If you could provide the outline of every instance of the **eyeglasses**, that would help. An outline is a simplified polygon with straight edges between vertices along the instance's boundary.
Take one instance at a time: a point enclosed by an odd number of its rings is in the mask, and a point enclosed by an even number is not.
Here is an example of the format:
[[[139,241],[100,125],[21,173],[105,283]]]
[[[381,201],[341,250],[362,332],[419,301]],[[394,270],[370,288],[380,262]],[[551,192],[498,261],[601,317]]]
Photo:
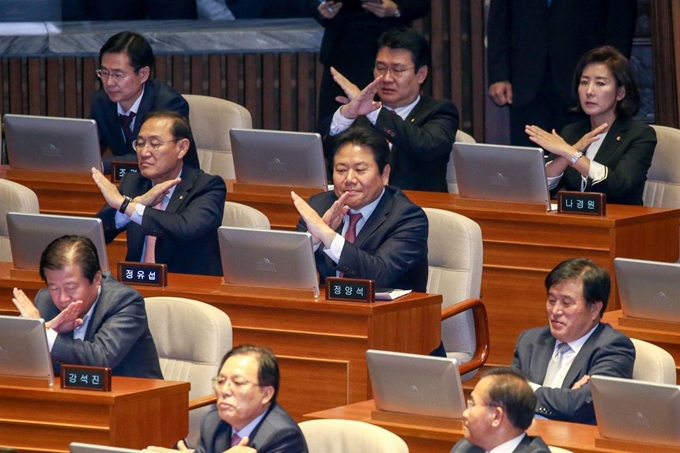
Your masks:
[[[225,384],[230,389],[236,390],[240,390],[251,384],[259,386],[261,384],[248,381],[239,377],[228,378],[224,376],[218,376],[213,378],[212,379],[213,389],[214,387],[215,391],[219,391],[224,388]]]
[[[133,73],[131,72],[126,74],[121,72],[110,72],[106,70],[100,69],[96,69],[96,75],[102,80],[111,78],[110,79],[117,83],[121,82]]]
[[[374,67],[374,71],[381,76],[386,75],[389,71],[393,77],[397,79],[402,77],[406,71],[415,69],[415,66],[407,68],[389,68],[381,65],[377,65]]]
[[[137,152],[142,152],[148,145],[155,153],[163,144],[180,141],[180,139],[172,139],[174,140],[162,141],[153,141],[133,140],[132,145],[133,149]]]
[[[467,405],[467,409],[469,410],[476,406],[479,407],[501,407],[497,404],[476,404],[472,398],[470,398],[466,400]]]

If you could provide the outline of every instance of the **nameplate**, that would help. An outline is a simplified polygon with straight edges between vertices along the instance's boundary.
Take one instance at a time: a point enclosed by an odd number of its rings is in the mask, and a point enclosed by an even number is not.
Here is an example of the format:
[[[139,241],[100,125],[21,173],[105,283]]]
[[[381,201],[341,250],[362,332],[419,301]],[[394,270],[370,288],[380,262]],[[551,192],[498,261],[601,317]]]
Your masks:
[[[356,279],[331,277],[326,279],[326,300],[336,300],[372,303],[375,301],[375,281],[367,279]]]
[[[559,191],[557,195],[558,205],[558,213],[580,214],[587,215],[606,216],[606,195],[601,193],[570,191]]]
[[[111,377],[112,375],[111,368],[105,367],[100,367],[68,365],[61,365],[61,388],[100,391],[108,392],[111,391]]]
[[[139,168],[138,163],[134,162],[122,161],[113,161],[111,164],[111,182],[120,182],[125,175],[129,172],[139,172]]]
[[[167,264],[151,263],[127,262],[119,262],[117,266],[118,276],[118,280],[122,283],[132,285],[141,285],[161,287],[167,286]]]

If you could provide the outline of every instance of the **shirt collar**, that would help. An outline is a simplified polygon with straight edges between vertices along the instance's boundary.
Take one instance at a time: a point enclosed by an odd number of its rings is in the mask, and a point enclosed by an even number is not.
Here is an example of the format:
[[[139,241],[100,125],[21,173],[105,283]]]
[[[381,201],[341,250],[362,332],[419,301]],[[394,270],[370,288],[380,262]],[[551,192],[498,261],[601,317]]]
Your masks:
[[[523,433],[518,436],[505,442],[505,443],[499,445],[491,449],[488,453],[510,453],[514,452],[523,439],[526,434],[527,433]]]
[[[269,409],[269,407],[239,431],[234,431],[232,428],[232,435],[237,434],[242,440],[245,436],[250,438],[250,443],[252,444],[252,439],[250,436],[252,432],[257,426],[267,413]]]
[[[592,329],[583,336],[576,340],[567,343],[577,355],[584,344],[593,333],[595,329],[599,326],[598,322]],[[558,339],[555,346],[556,348],[562,343]]]
[[[416,99],[410,104],[405,106],[399,107],[393,109],[389,107],[385,106],[384,107],[400,116],[405,121],[413,109],[420,100],[420,95],[418,95]]]

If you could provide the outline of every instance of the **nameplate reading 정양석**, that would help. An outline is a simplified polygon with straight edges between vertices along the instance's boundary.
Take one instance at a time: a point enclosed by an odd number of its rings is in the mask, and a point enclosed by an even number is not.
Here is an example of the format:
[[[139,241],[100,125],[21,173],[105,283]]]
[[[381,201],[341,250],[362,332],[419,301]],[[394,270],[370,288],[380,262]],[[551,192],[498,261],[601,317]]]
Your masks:
[[[355,279],[331,277],[326,279],[326,300],[337,300],[373,303],[375,300],[375,281],[366,279]]]

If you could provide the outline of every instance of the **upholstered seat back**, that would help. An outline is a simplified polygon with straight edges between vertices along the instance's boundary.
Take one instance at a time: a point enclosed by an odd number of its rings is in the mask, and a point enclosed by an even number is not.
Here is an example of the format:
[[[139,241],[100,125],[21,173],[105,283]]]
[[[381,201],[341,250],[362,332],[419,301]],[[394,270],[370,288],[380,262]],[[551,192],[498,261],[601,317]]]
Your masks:
[[[197,95],[183,95],[189,104],[190,110],[189,118],[199,157],[200,168],[207,173],[221,176],[225,179],[235,179],[232,152],[229,131],[233,128],[252,128],[252,118],[247,109],[233,102],[219,98]]]
[[[671,128],[663,126],[653,125],[657,136],[657,143],[651,165],[647,175],[647,179],[643,194],[643,205],[651,207],[667,207],[680,208],[680,152],[680,129]]]
[[[397,435],[381,427],[360,421],[332,419],[306,421],[299,423],[307,444],[309,453],[408,453],[409,449],[405,442]]]
[[[212,378],[218,375],[221,359],[232,347],[232,327],[229,317],[222,311],[208,304],[194,300],[174,297],[150,297],[145,299],[148,322],[158,352],[162,372],[165,380],[187,381],[191,383],[190,400],[201,397],[213,395]],[[203,407],[189,412],[189,444],[194,446],[199,433],[201,419],[210,407]]]
[[[478,298],[480,294],[483,252],[481,230],[478,224],[467,217],[448,211],[431,208],[424,208],[429,222],[428,253],[429,270],[427,292],[441,294],[443,298],[442,310],[469,298]],[[464,362],[470,359],[475,349],[475,331],[471,311],[470,310],[442,321],[442,338],[448,355]]]
[[[4,179],[0,179],[0,261],[12,262],[10,241],[9,240],[6,216],[7,212],[39,213],[39,204],[36,194],[30,189],[20,184]]]
[[[458,193],[458,186],[456,178],[453,154],[452,150],[447,166],[447,170],[446,177],[448,185],[448,193]],[[455,138],[455,142],[468,143],[476,143],[475,139],[468,134],[460,130],[458,130]]]
[[[258,210],[249,206],[238,203],[226,201],[225,206],[222,223],[222,226],[227,226],[248,228],[261,229],[270,229],[270,224],[269,220],[265,214]]]
[[[635,348],[636,354],[633,373],[633,379],[657,383],[669,384],[676,385],[676,365],[672,355],[665,350],[651,343],[641,340],[631,338]]]

